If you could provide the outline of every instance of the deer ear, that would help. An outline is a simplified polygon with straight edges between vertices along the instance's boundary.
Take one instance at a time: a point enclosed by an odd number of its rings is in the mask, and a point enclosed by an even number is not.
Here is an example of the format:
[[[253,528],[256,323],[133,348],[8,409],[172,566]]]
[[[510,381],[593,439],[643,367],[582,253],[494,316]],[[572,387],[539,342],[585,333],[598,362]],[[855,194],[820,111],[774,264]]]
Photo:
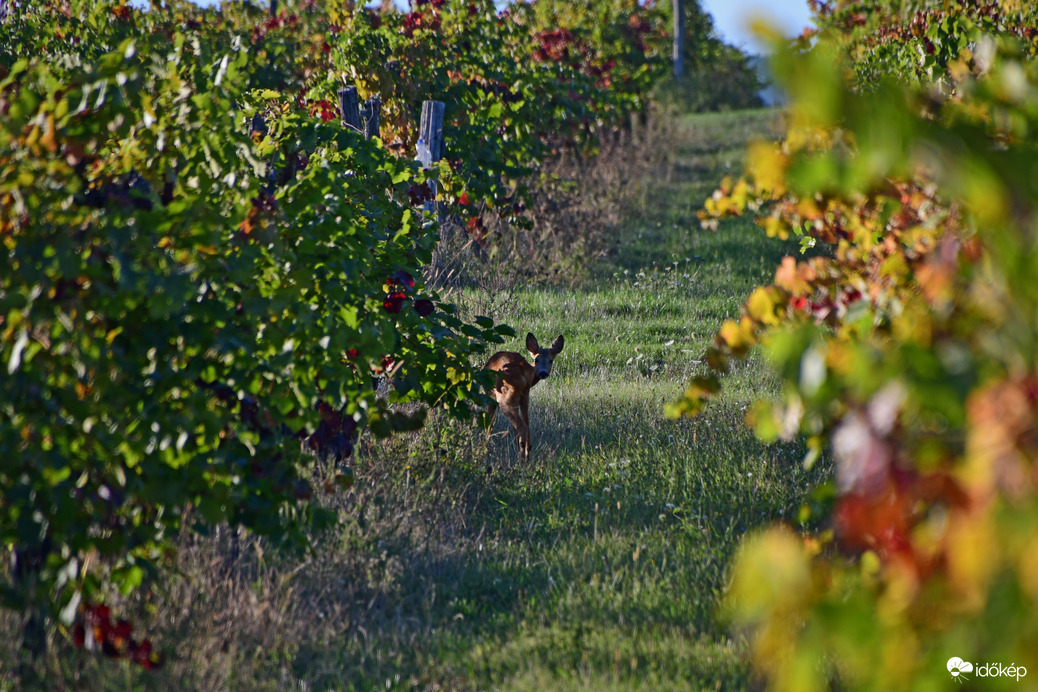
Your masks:
[[[526,339],[526,347],[528,351],[532,354],[536,356],[540,353],[540,348],[538,342],[536,338],[533,333],[528,333]]]
[[[559,335],[554,341],[551,346],[550,349],[554,356],[562,351],[564,346],[564,339],[562,335]]]

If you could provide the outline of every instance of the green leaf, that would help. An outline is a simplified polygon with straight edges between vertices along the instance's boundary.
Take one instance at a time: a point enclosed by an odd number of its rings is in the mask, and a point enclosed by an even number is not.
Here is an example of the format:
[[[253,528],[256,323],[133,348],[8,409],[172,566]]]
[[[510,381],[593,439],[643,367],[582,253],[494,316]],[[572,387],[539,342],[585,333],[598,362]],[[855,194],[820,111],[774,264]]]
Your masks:
[[[113,579],[120,591],[125,597],[141,586],[144,576],[144,572],[138,565],[132,565],[113,571]]]

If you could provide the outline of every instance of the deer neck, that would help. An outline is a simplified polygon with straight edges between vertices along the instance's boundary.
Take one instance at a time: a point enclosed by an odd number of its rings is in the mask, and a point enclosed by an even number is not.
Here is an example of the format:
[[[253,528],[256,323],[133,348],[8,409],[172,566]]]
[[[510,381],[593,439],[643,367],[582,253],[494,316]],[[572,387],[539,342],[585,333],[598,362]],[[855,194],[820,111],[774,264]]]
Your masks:
[[[536,371],[534,366],[526,362],[526,367],[523,368],[523,373],[526,381],[527,389],[531,389],[539,383],[535,376]]]

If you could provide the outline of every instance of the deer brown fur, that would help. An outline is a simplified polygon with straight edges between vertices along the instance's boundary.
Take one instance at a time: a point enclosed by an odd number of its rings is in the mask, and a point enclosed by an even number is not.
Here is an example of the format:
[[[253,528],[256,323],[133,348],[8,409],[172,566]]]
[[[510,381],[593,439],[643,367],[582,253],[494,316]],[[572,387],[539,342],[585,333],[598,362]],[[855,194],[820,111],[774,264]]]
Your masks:
[[[548,349],[542,349],[533,333],[528,333],[526,340],[526,349],[535,357],[532,365],[518,352],[498,352],[489,359],[484,368],[497,372],[497,383],[489,393],[495,402],[488,406],[487,421],[490,425],[499,407],[515,431],[520,454],[528,459],[530,454],[529,392],[538,382],[549,377],[555,357],[562,351],[564,343],[563,336],[559,335]]]

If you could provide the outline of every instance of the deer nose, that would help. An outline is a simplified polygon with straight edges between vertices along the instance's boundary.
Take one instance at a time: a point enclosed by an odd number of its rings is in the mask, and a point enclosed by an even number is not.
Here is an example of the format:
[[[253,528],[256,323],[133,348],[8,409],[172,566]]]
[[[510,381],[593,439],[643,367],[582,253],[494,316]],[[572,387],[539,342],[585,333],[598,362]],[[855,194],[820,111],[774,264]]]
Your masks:
[[[546,379],[549,377],[549,373],[546,371],[541,370],[543,371],[538,371],[536,374],[537,379],[540,380]]]

